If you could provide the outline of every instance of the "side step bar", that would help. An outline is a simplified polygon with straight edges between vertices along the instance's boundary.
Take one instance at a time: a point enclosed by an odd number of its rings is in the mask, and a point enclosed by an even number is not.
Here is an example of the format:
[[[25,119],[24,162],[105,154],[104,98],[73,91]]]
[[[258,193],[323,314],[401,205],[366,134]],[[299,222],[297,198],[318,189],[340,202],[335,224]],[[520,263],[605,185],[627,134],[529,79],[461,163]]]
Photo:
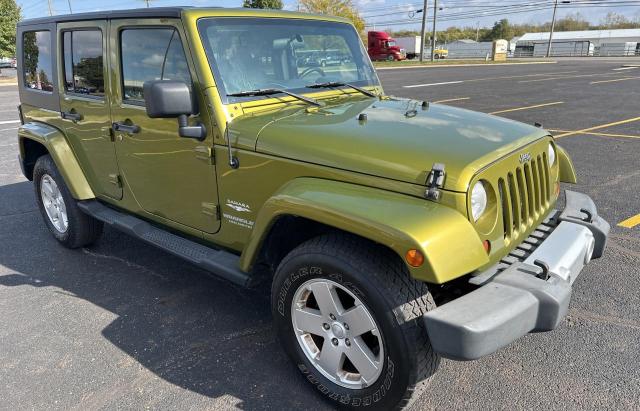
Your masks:
[[[118,230],[144,241],[183,259],[201,268],[236,284],[245,287],[249,287],[251,278],[247,273],[241,271],[238,267],[239,256],[223,250],[213,249],[158,228],[143,220],[108,207],[95,200],[77,202],[80,209],[87,214]]]

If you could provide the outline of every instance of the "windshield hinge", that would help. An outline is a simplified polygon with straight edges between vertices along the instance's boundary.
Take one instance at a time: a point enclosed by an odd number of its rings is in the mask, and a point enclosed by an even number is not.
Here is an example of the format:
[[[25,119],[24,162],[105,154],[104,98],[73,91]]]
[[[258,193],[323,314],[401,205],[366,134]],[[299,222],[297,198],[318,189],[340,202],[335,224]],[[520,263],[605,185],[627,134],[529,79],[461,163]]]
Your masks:
[[[440,189],[444,187],[445,173],[445,165],[440,163],[434,163],[434,164],[427,178],[427,189],[425,193],[425,196],[427,199],[437,201],[440,197]]]

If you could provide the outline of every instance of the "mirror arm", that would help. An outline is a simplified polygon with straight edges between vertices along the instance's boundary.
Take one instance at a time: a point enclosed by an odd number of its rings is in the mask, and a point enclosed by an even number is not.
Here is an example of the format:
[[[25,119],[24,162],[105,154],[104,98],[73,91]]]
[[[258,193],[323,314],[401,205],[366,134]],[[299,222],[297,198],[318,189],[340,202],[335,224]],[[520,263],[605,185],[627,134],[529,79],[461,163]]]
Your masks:
[[[200,123],[195,126],[188,126],[188,116],[185,114],[183,114],[179,116],[178,115],[179,134],[181,137],[197,139],[198,140],[204,140],[206,136],[206,129],[204,125]]]

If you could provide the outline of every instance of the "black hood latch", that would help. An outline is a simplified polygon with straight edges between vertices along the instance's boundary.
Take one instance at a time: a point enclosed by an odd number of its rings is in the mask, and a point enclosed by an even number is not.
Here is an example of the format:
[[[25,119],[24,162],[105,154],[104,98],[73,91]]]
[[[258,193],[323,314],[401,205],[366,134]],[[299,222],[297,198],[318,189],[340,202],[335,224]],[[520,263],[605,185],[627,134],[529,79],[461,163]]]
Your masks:
[[[437,201],[440,197],[440,189],[444,187],[445,175],[445,165],[441,163],[434,163],[434,164],[427,178],[427,189],[425,195],[427,199]]]

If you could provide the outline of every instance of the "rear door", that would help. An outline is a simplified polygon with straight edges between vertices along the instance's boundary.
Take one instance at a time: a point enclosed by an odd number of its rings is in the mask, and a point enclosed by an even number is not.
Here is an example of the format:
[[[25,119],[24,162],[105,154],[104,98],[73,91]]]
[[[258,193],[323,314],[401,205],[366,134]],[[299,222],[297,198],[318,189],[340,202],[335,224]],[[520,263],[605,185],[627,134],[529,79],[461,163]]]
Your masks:
[[[58,24],[59,54],[61,107],[62,124],[69,140],[95,193],[117,199],[122,198],[122,188],[118,175],[118,168],[111,129],[110,105],[109,96],[105,91],[108,77],[105,65],[108,41],[108,22],[103,20],[99,21],[64,23]]]
[[[217,217],[218,193],[213,154],[213,127],[207,114],[204,97],[199,89],[193,85],[197,83],[180,19],[131,19],[111,21],[111,55],[114,79],[113,96],[111,103],[112,122],[120,129],[116,133],[116,152],[123,182],[131,191],[135,200],[142,209],[159,217],[209,233],[215,233],[221,225]],[[209,132],[203,141],[178,136],[177,118],[149,118],[146,112],[143,85],[146,80],[182,80],[191,87],[201,112],[189,119],[190,124],[203,123]]]

